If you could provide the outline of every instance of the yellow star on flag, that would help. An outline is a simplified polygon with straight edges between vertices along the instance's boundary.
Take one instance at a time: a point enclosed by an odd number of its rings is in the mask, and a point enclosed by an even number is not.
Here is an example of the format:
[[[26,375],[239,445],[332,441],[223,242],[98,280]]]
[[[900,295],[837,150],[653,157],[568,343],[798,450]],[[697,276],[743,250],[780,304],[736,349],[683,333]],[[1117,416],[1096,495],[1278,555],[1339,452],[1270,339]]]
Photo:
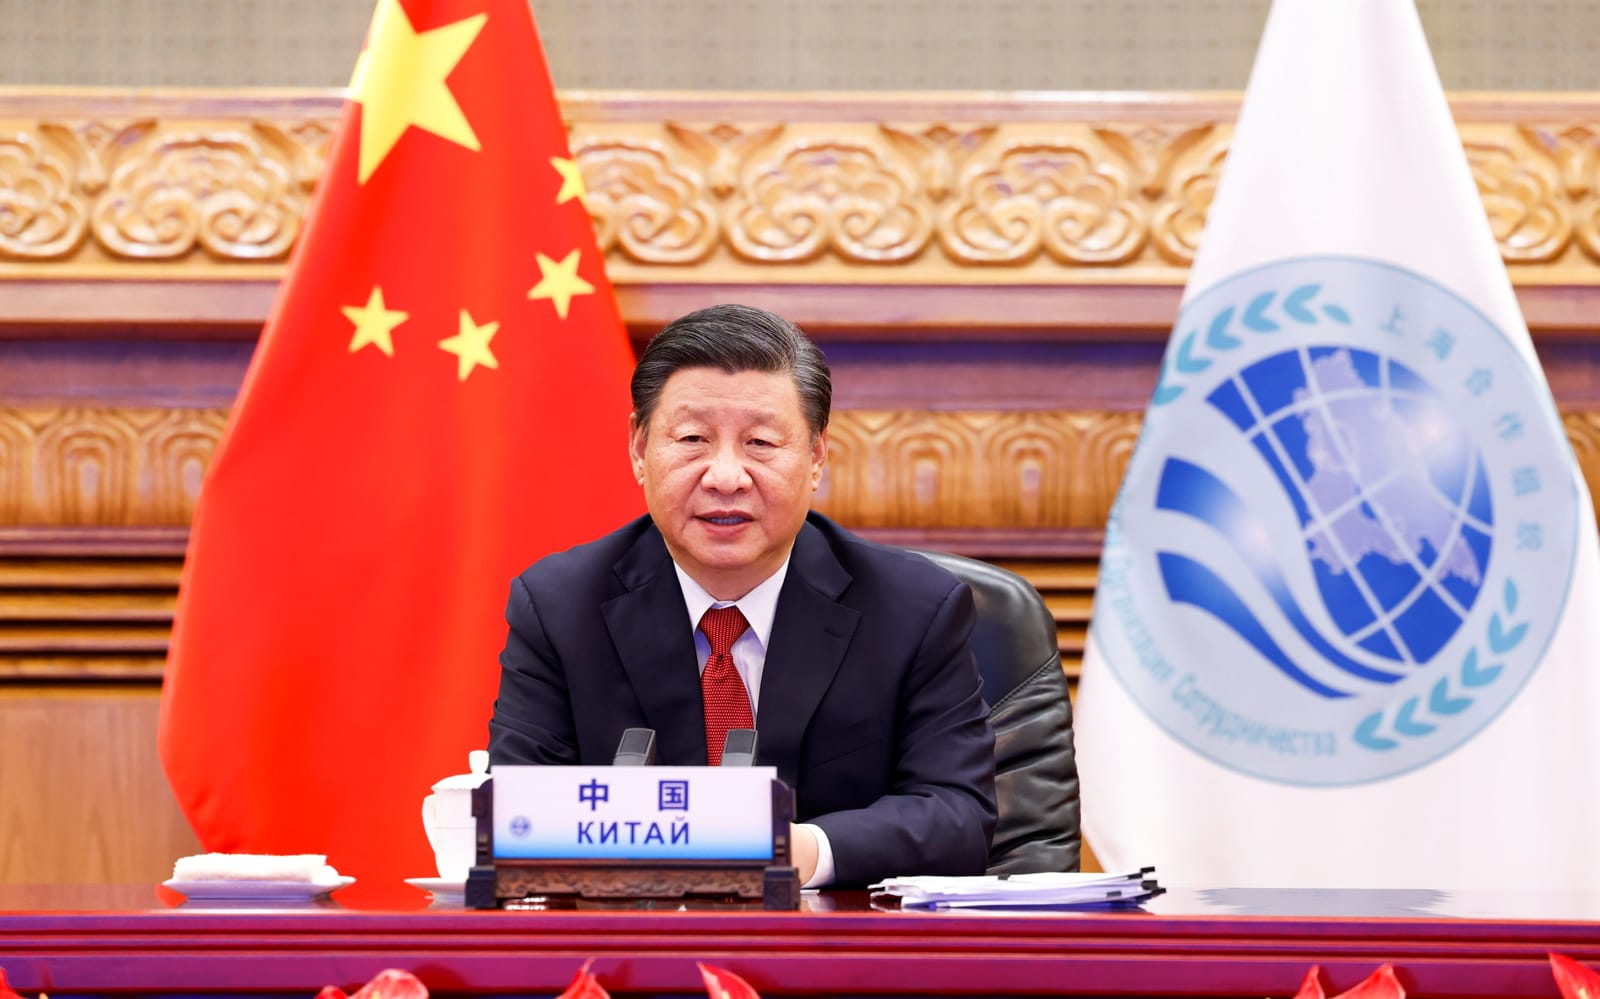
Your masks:
[[[362,106],[358,182],[365,184],[409,127],[414,126],[475,151],[480,149],[478,138],[445,82],[487,21],[484,13],[417,34],[399,0],[379,0],[365,49],[358,58],[350,86],[350,99]]]
[[[381,287],[374,286],[365,305],[361,307],[346,306],[341,309],[343,315],[355,325],[355,331],[349,343],[349,352],[353,353],[368,345],[375,346],[391,358],[395,355],[391,332],[409,317],[409,312],[388,309],[385,304]]]
[[[557,195],[557,205],[562,204],[575,198],[582,199],[587,195],[582,175],[577,162],[572,159],[553,157],[550,162],[562,179],[562,186]]]
[[[440,341],[439,348],[458,357],[458,379],[464,382],[477,365],[498,370],[498,362],[490,349],[490,342],[498,330],[499,322],[491,322],[480,326],[474,322],[467,311],[463,309],[460,314],[459,332],[456,336]]]
[[[581,250],[574,249],[558,263],[542,254],[537,254],[537,262],[542,274],[540,282],[528,292],[528,299],[550,299],[560,318],[566,319],[573,296],[592,294],[595,288],[577,274]]]

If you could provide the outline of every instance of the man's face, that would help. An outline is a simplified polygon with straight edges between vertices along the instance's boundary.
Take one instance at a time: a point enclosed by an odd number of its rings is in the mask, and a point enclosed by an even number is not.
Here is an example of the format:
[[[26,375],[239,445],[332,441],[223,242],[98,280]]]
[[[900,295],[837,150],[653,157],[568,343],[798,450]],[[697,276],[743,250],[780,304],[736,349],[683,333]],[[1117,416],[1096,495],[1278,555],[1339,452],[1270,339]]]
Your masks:
[[[735,600],[774,573],[787,557],[821,478],[827,450],[825,433],[812,440],[792,374],[748,371],[730,374],[715,368],[686,368],[673,373],[665,383],[647,427],[633,421],[630,440],[633,470],[644,488],[648,509],[675,561],[716,599]]]

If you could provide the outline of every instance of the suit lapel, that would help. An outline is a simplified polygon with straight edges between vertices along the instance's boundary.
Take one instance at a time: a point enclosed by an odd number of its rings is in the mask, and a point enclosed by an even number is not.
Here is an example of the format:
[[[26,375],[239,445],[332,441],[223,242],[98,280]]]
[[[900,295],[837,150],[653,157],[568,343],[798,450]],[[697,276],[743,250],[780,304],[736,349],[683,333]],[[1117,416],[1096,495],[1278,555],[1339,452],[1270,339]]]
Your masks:
[[[602,617],[648,724],[657,731],[659,757],[665,763],[686,765],[705,764],[704,715],[695,651],[683,593],[660,533],[652,525],[615,566],[616,575],[628,591],[604,604]]]
[[[833,682],[859,620],[859,612],[836,602],[852,578],[837,560],[823,535],[808,522],[797,537],[789,568],[778,601],[762,678],[757,721],[759,734],[758,763],[779,765],[781,777],[794,786],[802,738],[825,692]]]

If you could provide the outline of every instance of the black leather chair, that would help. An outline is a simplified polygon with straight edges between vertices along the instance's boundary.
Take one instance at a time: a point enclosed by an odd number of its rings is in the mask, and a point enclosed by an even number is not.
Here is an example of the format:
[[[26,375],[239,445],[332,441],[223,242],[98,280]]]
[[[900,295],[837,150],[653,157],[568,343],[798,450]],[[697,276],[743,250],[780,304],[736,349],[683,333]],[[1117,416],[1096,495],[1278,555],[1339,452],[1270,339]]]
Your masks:
[[[989,874],[1078,870],[1081,846],[1079,791],[1068,690],[1061,664],[1055,622],[1037,591],[1019,575],[984,562],[943,552],[918,552],[966,582],[973,591],[978,615],[972,642],[996,738],[996,788],[998,821],[989,858]]]

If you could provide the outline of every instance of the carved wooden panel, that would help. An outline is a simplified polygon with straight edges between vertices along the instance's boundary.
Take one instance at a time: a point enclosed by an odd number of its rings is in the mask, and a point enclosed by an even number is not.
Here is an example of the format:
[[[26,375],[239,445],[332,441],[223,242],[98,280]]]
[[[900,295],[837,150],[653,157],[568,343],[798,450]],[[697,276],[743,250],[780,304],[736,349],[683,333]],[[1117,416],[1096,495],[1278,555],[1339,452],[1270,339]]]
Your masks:
[[[1049,529],[1101,527],[1139,428],[1139,414],[1126,412],[847,410],[835,413],[830,430],[832,454],[817,506],[843,522],[861,527]],[[0,409],[0,524],[64,527],[182,526],[189,522],[202,478],[226,420],[226,410],[33,405]]]
[[[34,406],[0,407],[0,525],[97,526],[183,526],[189,524],[201,481],[226,419],[226,409],[171,409],[158,407]]]
[[[1093,531],[1102,528],[1141,427],[1141,414],[1121,411],[943,411],[909,410],[842,410],[832,415],[830,460],[815,506],[842,522],[860,528],[1079,529]],[[0,408],[0,525],[52,527],[180,527],[188,525],[201,480],[226,420],[226,410],[38,405]],[[1592,495],[1600,492],[1600,410],[1564,413],[1563,422]]]
[[[1103,526],[1140,426],[1140,415],[1127,412],[1007,411],[849,410],[835,413],[830,425],[830,461],[815,506],[844,523],[861,528],[941,528],[964,527],[1018,529],[1079,528],[1098,530]]]
[[[563,104],[609,273],[634,321],[654,321],[664,302],[633,289],[738,289],[778,296],[787,286],[830,287],[862,296],[890,287],[918,297],[989,287],[1181,286],[1195,252],[1228,147],[1238,102],[1231,96],[1175,94],[1118,99],[1079,95],[689,95],[567,94]],[[340,104],[334,93],[97,95],[89,92],[0,91],[0,279],[102,283],[126,279],[233,281],[271,285],[302,225]],[[1582,97],[1470,95],[1452,101],[1463,144],[1494,232],[1535,325],[1592,322],[1574,314],[1570,290],[1600,287],[1600,116]],[[1006,318],[1036,326],[1079,321],[1020,298]],[[262,318],[259,296],[225,314],[236,322]],[[903,306],[858,318],[882,323],[908,311]]]
[[[63,260],[91,245],[111,257],[133,260],[166,260],[201,252],[223,261],[275,260],[284,257],[299,231],[308,195],[320,173],[332,122],[297,122],[285,128],[265,119],[209,124],[195,130],[185,120],[146,118],[60,118],[37,122],[0,140],[0,190],[4,190],[7,224],[0,233],[0,257],[32,262]]]

